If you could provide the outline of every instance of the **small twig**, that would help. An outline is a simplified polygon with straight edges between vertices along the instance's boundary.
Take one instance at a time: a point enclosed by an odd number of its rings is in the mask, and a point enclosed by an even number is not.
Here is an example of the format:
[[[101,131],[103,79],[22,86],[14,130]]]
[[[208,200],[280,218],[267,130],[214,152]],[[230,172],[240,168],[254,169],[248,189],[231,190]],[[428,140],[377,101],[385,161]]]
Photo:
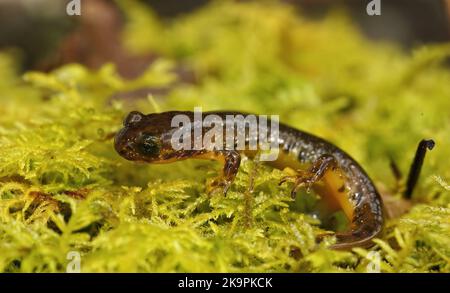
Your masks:
[[[435,147],[435,143],[432,139],[428,140],[423,139],[419,144],[412,164],[409,173],[407,184],[407,188],[404,194],[404,198],[411,199],[414,188],[416,186],[422,167],[423,163],[427,150],[431,150]]]

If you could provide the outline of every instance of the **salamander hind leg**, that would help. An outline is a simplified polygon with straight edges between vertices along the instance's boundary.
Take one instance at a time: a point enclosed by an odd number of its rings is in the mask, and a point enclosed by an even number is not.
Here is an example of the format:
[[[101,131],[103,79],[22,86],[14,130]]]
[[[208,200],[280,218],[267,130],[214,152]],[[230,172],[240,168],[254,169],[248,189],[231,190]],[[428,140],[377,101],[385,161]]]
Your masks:
[[[293,176],[287,176],[282,178],[279,184],[289,181],[294,181],[294,186],[291,191],[292,198],[295,198],[298,190],[302,187],[307,187],[305,188],[310,189],[314,183],[316,183],[322,179],[328,170],[333,169],[337,167],[337,162],[335,158],[331,155],[323,155],[315,161],[312,164],[307,170],[297,170],[298,174]]]
[[[371,239],[377,235],[381,229],[383,220],[382,219],[381,202],[378,197],[375,190],[366,188],[366,184],[364,180],[360,181],[358,176],[352,179],[349,178],[347,174],[338,163],[334,156],[330,155],[323,155],[313,162],[307,170],[299,170],[297,175],[284,177],[280,183],[288,181],[295,182],[290,195],[295,198],[296,194],[300,187],[312,188],[321,198],[322,203],[321,208],[325,210],[325,214],[331,215],[335,212],[342,211],[346,217],[350,226],[348,231],[319,235],[318,240],[322,239],[326,236],[336,236],[336,243],[331,247],[334,249],[349,249],[356,246],[367,246],[371,245]],[[365,187],[359,191],[361,197],[356,207],[353,197],[356,192],[354,186],[354,181],[358,179],[358,184],[355,185]]]

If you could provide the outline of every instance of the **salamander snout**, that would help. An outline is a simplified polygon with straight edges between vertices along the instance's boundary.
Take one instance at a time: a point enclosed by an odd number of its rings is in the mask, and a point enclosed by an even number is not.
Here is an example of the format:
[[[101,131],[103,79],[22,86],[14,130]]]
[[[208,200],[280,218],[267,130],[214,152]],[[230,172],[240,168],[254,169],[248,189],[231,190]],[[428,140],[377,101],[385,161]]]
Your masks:
[[[117,134],[115,138],[115,148],[118,153],[123,157],[128,160],[135,161],[142,161],[151,162],[158,159],[160,154],[161,148],[161,143],[160,136],[151,132],[141,131],[127,127],[123,127]]]
[[[126,159],[129,160],[134,160],[135,154],[135,148],[133,145],[133,140],[128,134],[128,129],[125,127],[118,132],[115,137],[114,145],[116,152]]]

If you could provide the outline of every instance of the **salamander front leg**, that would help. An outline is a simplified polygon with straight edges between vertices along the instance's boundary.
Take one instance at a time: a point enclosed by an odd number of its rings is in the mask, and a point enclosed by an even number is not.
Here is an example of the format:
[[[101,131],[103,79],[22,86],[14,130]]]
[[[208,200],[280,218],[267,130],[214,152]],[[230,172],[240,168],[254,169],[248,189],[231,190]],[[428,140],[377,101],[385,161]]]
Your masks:
[[[308,189],[310,189],[314,183],[320,181],[328,170],[333,169],[337,167],[337,162],[335,158],[331,155],[323,155],[314,161],[308,170],[298,170],[298,174],[294,176],[287,176],[282,178],[279,184],[281,184],[287,181],[294,181],[294,186],[291,191],[291,197],[295,199],[298,189],[304,186]]]
[[[214,159],[218,160],[222,162],[224,166],[223,167],[222,174],[216,178],[212,180],[212,181],[207,187],[207,192],[211,193],[218,188],[222,188],[224,196],[227,193],[231,185],[235,178],[239,168],[241,159],[239,152],[235,151],[224,151],[216,154]]]

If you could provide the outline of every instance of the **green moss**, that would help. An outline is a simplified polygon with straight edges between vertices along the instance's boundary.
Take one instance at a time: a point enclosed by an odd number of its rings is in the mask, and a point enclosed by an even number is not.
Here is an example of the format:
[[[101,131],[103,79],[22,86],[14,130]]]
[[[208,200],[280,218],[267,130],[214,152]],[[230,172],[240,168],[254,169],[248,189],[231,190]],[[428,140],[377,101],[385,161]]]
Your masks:
[[[123,35],[125,44],[134,52],[155,52],[164,57],[149,67],[141,77],[131,81],[122,79],[110,63],[95,72],[76,64],[67,65],[50,73],[28,72],[22,79],[17,72],[18,57],[11,53],[0,53],[0,248],[0,272],[47,272],[66,271],[68,251],[80,251],[82,272],[122,271],[169,272],[273,272],[366,271],[370,251],[378,251],[382,257],[381,270],[389,272],[450,272],[450,171],[446,160],[450,155],[449,135],[450,73],[443,63],[450,53],[450,44],[419,48],[409,55],[388,44],[371,43],[360,35],[343,12],[334,12],[319,22],[296,16],[289,7],[275,2],[253,3],[214,2],[202,10],[169,23],[156,18],[153,13],[134,1],[117,1],[123,6],[128,19]],[[218,166],[210,163],[188,161],[163,166],[139,165],[123,160],[113,151],[111,135],[120,128],[123,116],[132,108],[154,113],[156,104],[161,110],[188,109],[201,105],[205,110],[234,109],[266,114],[279,114],[282,121],[329,139],[353,155],[367,170],[382,192],[400,196],[389,170],[389,155],[395,158],[403,171],[408,169],[417,142],[424,137],[433,137],[438,145],[427,158],[421,181],[414,195],[415,207],[401,218],[389,220],[384,233],[371,250],[356,249],[352,252],[340,252],[326,249],[333,239],[319,245],[314,241],[316,235],[323,232],[317,219],[308,214],[315,197],[304,193],[294,203],[289,195],[289,186],[277,186],[284,172],[244,159],[238,177],[227,196],[207,196],[204,183],[216,174]],[[129,92],[144,87],[165,87],[168,93],[134,101],[111,97],[118,92]],[[173,73],[178,66],[189,68],[198,81],[194,84],[184,82]]]

